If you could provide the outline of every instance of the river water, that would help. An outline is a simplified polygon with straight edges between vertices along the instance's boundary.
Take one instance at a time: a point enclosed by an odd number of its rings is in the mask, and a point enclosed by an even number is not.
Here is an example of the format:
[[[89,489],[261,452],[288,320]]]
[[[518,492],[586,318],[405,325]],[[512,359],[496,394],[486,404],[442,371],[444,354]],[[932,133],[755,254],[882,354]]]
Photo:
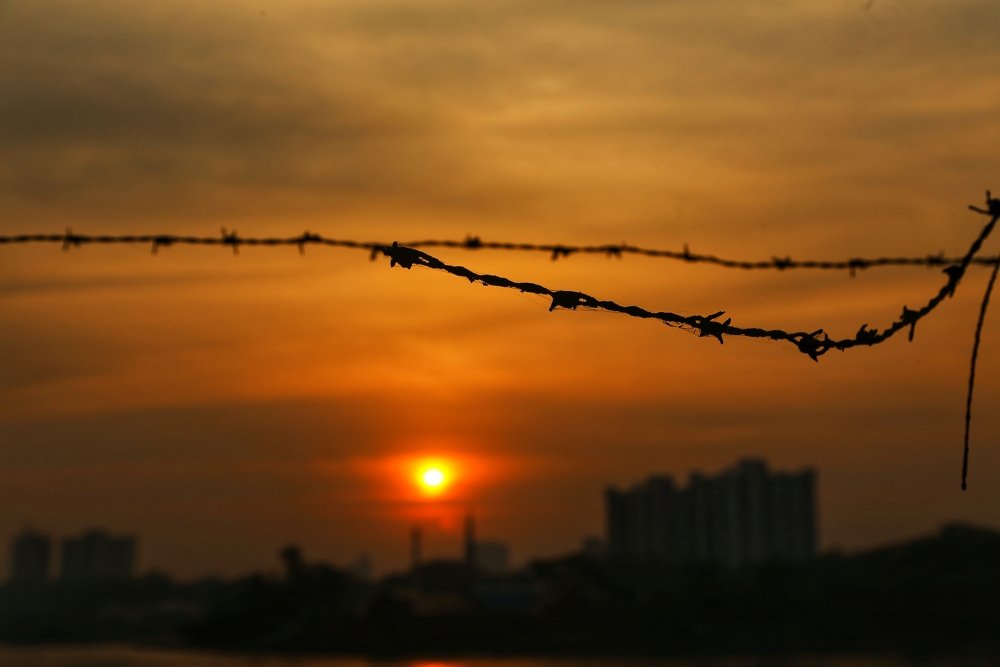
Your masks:
[[[22,648],[0,647],[0,667],[579,667],[897,667],[985,667],[1000,664],[994,661],[945,659],[912,661],[891,657],[820,657],[681,660],[661,659],[605,659],[489,658],[425,660],[381,661],[335,657],[263,657],[181,651],[156,650],[103,646],[97,647]]]

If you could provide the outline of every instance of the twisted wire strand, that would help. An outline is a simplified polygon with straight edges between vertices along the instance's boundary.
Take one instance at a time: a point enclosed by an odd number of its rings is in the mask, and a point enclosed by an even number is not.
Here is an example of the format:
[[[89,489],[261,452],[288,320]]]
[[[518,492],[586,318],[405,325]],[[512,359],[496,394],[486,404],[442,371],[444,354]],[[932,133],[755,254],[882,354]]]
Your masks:
[[[667,311],[652,311],[638,306],[622,305],[610,300],[603,300],[582,292],[565,290],[554,290],[531,282],[517,282],[501,276],[477,273],[463,266],[448,264],[418,249],[395,243],[391,246],[379,248],[380,252],[390,258],[390,267],[398,265],[407,269],[417,266],[443,271],[474,283],[517,290],[521,292],[548,296],[551,300],[549,311],[559,308],[575,310],[581,307],[619,313],[639,318],[656,320],[668,325],[697,331],[701,337],[715,337],[721,344],[726,336],[738,336],[788,342],[815,361],[829,350],[846,350],[861,346],[873,346],[884,342],[903,329],[909,328],[909,340],[913,340],[916,324],[940,305],[948,297],[953,296],[967,269],[1000,218],[1000,200],[991,199],[987,193],[987,209],[970,208],[990,218],[965,254],[956,263],[942,269],[947,277],[941,288],[922,306],[915,309],[904,306],[899,317],[883,329],[869,329],[867,323],[863,324],[852,338],[833,339],[822,329],[810,332],[735,326],[730,317],[721,322],[725,310],[708,315],[682,315]]]
[[[962,262],[962,257],[948,257],[941,253],[923,256],[871,257],[854,257],[843,260],[796,260],[788,256],[759,260],[740,260],[693,252],[685,245],[682,251],[647,248],[625,244],[579,245],[522,243],[499,241],[485,241],[477,236],[467,236],[464,240],[446,239],[427,239],[398,243],[408,248],[440,248],[470,250],[495,250],[517,252],[537,252],[549,254],[553,261],[581,254],[621,258],[630,255],[673,260],[691,264],[706,264],[741,270],[848,270],[853,277],[860,270],[894,266],[913,267],[944,267]],[[89,244],[150,244],[155,254],[160,248],[176,245],[219,245],[231,247],[236,254],[240,246],[297,246],[301,253],[310,245],[367,250],[375,256],[390,243],[328,238],[308,231],[297,237],[242,237],[223,228],[221,236],[187,236],[167,234],[133,235],[94,235],[78,234],[69,229],[63,234],[38,234],[0,235],[0,244],[57,243],[67,249]],[[972,263],[979,265],[993,265],[1000,257],[976,257]]]

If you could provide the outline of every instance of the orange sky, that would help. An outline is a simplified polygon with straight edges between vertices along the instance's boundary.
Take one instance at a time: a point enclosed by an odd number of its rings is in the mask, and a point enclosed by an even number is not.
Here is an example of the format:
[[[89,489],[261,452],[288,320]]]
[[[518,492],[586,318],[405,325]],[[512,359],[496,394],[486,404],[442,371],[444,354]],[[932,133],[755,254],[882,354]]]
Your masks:
[[[962,253],[984,221],[964,209],[1000,184],[1000,6],[991,0],[588,1],[296,0],[281,3],[162,1],[8,2],[0,12],[0,233],[216,233],[221,225],[247,235],[296,235],[307,229],[333,237],[385,241],[440,237],[571,243],[628,243],[755,259]],[[435,271],[394,269],[348,249],[245,248],[237,259],[221,248],[88,247],[64,254],[54,246],[0,246],[0,540],[29,523],[59,537],[96,525],[141,535],[140,565],[188,576],[274,567],[279,546],[299,542],[308,556],[346,563],[369,551],[382,571],[405,563],[408,525],[427,508],[401,471],[414,456],[451,456],[464,464],[427,540],[430,553],[459,553],[453,515],[474,504],[483,536],[508,540],[516,558],[568,552],[587,534],[601,533],[601,490],[658,472],[714,471],[747,454],[767,457],[777,467],[819,467],[822,544],[854,549],[924,532],[954,518],[999,526],[999,322],[988,318],[981,351],[969,492],[959,493],[964,392],[972,331],[987,272],[974,268],[954,298],[918,326],[916,338],[810,361],[786,344],[731,339],[725,345],[658,325],[606,313],[548,311],[549,300],[480,286]],[[860,274],[748,273],[634,257],[623,260],[450,250],[433,254],[477,271],[681,313],[727,312],[737,324],[853,334],[862,322],[881,327],[937,290],[943,277],[935,270],[887,269]]]

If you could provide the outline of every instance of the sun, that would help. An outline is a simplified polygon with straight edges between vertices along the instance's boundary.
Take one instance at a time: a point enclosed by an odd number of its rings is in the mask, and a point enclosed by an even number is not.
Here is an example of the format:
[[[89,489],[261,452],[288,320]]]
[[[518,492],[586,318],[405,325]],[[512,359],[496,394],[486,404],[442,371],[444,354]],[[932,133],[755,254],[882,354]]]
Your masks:
[[[450,471],[443,465],[434,463],[430,463],[422,466],[417,470],[416,480],[423,493],[430,496],[440,495],[447,487],[451,481]]]
[[[423,470],[421,477],[421,482],[425,487],[432,488],[437,488],[442,486],[446,482],[446,477],[443,471],[438,468],[433,467]]]

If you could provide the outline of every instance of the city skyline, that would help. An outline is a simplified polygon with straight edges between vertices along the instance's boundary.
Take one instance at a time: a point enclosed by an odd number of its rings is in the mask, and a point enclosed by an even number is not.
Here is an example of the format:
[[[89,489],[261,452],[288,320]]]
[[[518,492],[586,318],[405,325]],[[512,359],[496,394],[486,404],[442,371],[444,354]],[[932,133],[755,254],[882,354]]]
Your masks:
[[[563,553],[580,552],[611,559],[629,557],[677,562],[702,559],[715,560],[730,566],[743,564],[739,557],[734,561],[724,553],[711,547],[670,555],[669,540],[686,540],[665,513],[676,512],[674,506],[688,492],[694,493],[694,485],[720,484],[735,473],[740,480],[748,474],[760,482],[773,485],[786,478],[796,485],[801,475],[806,475],[807,512],[808,529],[807,544],[789,551],[775,546],[776,557],[806,558],[816,555],[816,504],[812,468],[796,476],[778,472],[771,474],[765,461],[744,458],[711,477],[698,470],[689,471],[692,488],[674,490],[673,479],[653,473],[646,482],[622,491],[607,486],[602,511],[603,532],[597,539],[599,543],[586,546],[595,536],[582,534],[576,544],[567,546]],[[54,549],[55,539],[28,523],[19,533],[11,537],[8,581],[27,583],[45,581],[80,582],[105,578],[128,578],[136,575],[137,539],[131,535],[116,535],[103,528],[89,528],[77,536],[62,536],[60,549]],[[461,532],[452,539],[451,551],[441,546],[427,558],[424,551],[425,522],[417,521],[409,531],[409,569],[414,570],[424,562],[443,559],[473,563],[489,571],[503,572],[511,566],[511,546],[498,535],[480,536],[474,511],[466,505],[462,510]],[[437,497],[444,480],[444,463],[418,465],[418,481],[428,486],[430,497]],[[362,551],[354,562],[366,562],[366,569],[372,570],[371,556]],[[788,504],[798,496],[782,493],[773,502]],[[542,555],[525,553],[517,561],[522,565]],[[435,483],[427,484],[427,471],[433,471]],[[733,498],[734,502],[754,505],[747,498]],[[760,552],[750,562],[763,559],[767,554]],[[170,571],[167,566],[146,571]],[[646,531],[642,538],[634,534],[636,530]],[[645,516],[646,506],[656,514]],[[340,565],[351,570],[353,565],[345,562]],[[376,566],[382,576],[390,572]],[[649,540],[668,540],[652,545]],[[743,528],[753,533],[761,528]],[[645,513],[633,519],[636,511]],[[694,524],[687,530],[697,530]],[[692,516],[689,521],[700,521]]]
[[[771,561],[804,561],[831,551],[820,547],[821,507],[817,501],[818,471],[811,465],[795,471],[775,470],[762,458],[744,457],[716,471],[690,470],[683,477],[688,484],[677,484],[672,476],[653,471],[624,487],[604,486],[600,534],[581,533],[577,541],[554,554],[535,554],[519,551],[503,536],[487,531],[485,539],[470,506],[459,504],[461,513],[460,530],[434,529],[434,525],[419,520],[412,525],[406,543],[408,567],[386,567],[372,560],[370,552],[360,551],[354,558],[334,562],[319,554],[319,562],[333,564],[348,571],[363,571],[383,576],[416,569],[429,562],[474,563],[485,571],[497,573],[548,557],[562,557],[576,553],[612,562],[659,563],[672,565],[705,561],[736,568]],[[142,568],[136,566],[137,541],[133,535],[112,533],[103,528],[88,528],[77,536],[61,537],[61,549],[55,549],[56,539],[29,523],[10,539],[9,582],[37,583],[44,581],[69,583],[100,578],[102,571],[114,571],[112,577],[125,578],[154,572],[172,575],[169,564]],[[83,565],[77,552],[69,565],[66,554],[80,551],[89,542],[102,551],[99,560],[112,565]],[[436,534],[436,549],[429,553],[425,551],[425,531]],[[288,548],[303,549],[317,556],[309,546],[287,540]],[[205,571],[188,578],[193,579],[216,575]],[[254,569],[270,569],[265,562]],[[873,546],[886,547],[891,540]]]

